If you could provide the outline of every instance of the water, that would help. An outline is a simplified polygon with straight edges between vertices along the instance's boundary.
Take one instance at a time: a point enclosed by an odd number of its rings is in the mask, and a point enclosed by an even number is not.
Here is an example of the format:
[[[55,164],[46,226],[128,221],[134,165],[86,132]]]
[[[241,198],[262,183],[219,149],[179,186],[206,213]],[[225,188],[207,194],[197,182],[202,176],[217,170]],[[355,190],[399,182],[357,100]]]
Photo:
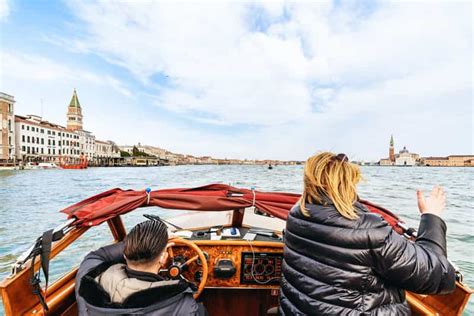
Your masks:
[[[28,247],[42,232],[63,222],[66,217],[58,210],[90,196],[115,187],[135,189],[139,190],[148,187],[154,189],[178,187],[191,187],[214,183],[223,183],[245,188],[255,186],[257,190],[270,191],[301,192],[302,186],[302,166],[278,166],[269,171],[266,166],[178,166],[173,167],[139,168],[93,168],[85,170],[52,170],[0,171],[0,266],[0,279],[4,279],[9,273],[10,266],[18,255]],[[359,187],[360,197],[382,205],[398,214],[412,227],[417,227],[419,219],[416,203],[415,189],[429,191],[434,184],[442,185],[448,193],[447,208],[444,217],[448,226],[448,257],[459,266],[464,274],[466,283],[474,287],[474,217],[472,212],[474,205],[474,168],[429,168],[363,167],[364,182]],[[68,270],[72,265],[77,265],[87,252],[112,240],[107,226],[97,229],[93,229],[51,263],[50,271],[53,280]],[[129,227],[142,220],[141,212],[126,214],[126,223]],[[465,314],[474,316],[474,304],[472,299]],[[4,315],[1,307],[0,315]]]

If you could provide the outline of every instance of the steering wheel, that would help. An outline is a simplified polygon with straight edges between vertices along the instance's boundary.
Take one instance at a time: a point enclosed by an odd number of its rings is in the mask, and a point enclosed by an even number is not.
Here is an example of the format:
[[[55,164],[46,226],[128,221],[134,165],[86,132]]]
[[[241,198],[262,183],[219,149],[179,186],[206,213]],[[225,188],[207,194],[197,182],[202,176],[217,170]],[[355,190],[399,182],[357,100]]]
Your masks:
[[[203,290],[207,281],[208,275],[208,265],[206,257],[202,251],[194,242],[180,238],[174,237],[167,242],[172,243],[176,246],[184,246],[194,251],[196,255],[192,257],[185,262],[184,263],[175,261],[173,247],[168,247],[168,254],[171,261],[171,265],[167,268],[169,276],[175,279],[178,278],[182,278],[189,282],[182,274],[184,268],[194,262],[199,258],[201,262],[202,274],[201,280],[197,286],[197,292],[193,295],[196,300],[199,297]]]

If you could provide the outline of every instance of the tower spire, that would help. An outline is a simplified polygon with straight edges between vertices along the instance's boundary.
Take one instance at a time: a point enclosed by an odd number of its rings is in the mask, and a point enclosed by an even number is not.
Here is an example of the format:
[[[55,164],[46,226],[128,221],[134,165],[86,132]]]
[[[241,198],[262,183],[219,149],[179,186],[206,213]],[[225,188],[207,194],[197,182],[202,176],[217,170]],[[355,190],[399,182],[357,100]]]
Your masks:
[[[70,102],[69,107],[74,107],[81,108],[77,94],[76,89],[74,89],[73,94],[73,95]]]
[[[390,140],[390,146],[393,147],[394,145],[393,135],[392,133]]]
[[[74,88],[72,97],[68,107],[67,118],[67,128],[75,131],[84,129],[83,128],[83,119],[81,106],[78,98],[76,88],[75,90]]]

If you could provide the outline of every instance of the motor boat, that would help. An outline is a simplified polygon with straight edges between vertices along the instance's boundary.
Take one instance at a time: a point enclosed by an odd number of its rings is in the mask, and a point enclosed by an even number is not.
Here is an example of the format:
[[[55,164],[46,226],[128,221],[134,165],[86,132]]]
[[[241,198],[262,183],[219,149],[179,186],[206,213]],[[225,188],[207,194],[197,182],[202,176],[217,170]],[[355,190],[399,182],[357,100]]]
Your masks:
[[[59,167],[54,163],[50,162],[45,162],[47,163],[39,163],[38,166],[40,169],[55,169]]]
[[[55,229],[41,234],[30,248],[15,261],[12,270],[12,274],[0,283],[0,290],[6,315],[77,315],[77,307],[74,290],[77,267],[71,266],[69,272],[48,286],[49,263],[68,247],[78,241],[87,231],[96,229],[100,226],[108,226],[112,238],[117,242],[123,240],[127,233],[124,223],[125,214],[141,209],[147,213],[145,217],[164,221],[169,227],[174,245],[169,250],[168,263],[160,273],[169,278],[183,278],[196,284],[195,298],[207,308],[209,315],[275,315],[278,311],[281,272],[283,257],[283,231],[288,213],[294,204],[298,202],[300,195],[291,193],[267,192],[237,188],[222,184],[213,184],[195,188],[166,189],[153,191],[149,189],[139,191],[114,189],[99,194],[61,210],[67,217],[66,222]],[[473,290],[463,283],[461,271],[457,270],[456,290],[449,295],[423,295],[407,292],[406,297],[414,315],[461,315]],[[379,214],[399,233],[410,239],[414,239],[416,231],[407,227],[402,220],[388,210],[367,201],[360,201],[372,212]],[[176,211],[172,217],[162,217],[163,209]],[[40,282],[40,269],[45,280]]]

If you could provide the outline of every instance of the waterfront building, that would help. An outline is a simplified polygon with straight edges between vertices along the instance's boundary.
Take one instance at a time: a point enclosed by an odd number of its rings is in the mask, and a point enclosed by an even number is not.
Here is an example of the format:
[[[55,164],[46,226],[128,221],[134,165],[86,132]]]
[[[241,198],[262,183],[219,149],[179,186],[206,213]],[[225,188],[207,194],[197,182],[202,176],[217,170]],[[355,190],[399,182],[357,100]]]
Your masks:
[[[0,166],[15,166],[15,132],[14,121],[15,123],[14,114],[14,105],[15,101],[13,96],[0,92]]]
[[[35,115],[29,115],[25,116],[15,115],[16,143],[16,155],[17,159],[26,162],[52,162],[59,163],[60,157],[68,159],[75,159],[80,157],[80,153],[79,136],[72,131],[64,127],[44,120],[40,117]]]
[[[95,148],[96,150],[96,139],[94,135],[90,132],[85,130],[78,130],[77,133],[79,135],[79,139],[81,148],[81,151],[88,161],[93,161],[96,157]]]
[[[42,117],[35,115],[30,115],[24,116],[16,115],[14,118],[16,136],[14,141],[15,145],[15,153],[16,159],[20,160],[24,163],[29,162],[48,162],[61,163],[59,162],[73,163],[78,162],[83,154],[91,164],[98,164],[97,159],[98,155],[103,163],[105,157],[116,158],[120,156],[118,149],[109,142],[100,142],[101,146],[96,146],[96,142],[99,142],[92,133],[83,129],[83,119],[82,110],[76,90],[74,90],[71,100],[68,106],[67,117],[67,127],[46,121]],[[99,156],[95,151],[100,150]]]
[[[95,156],[94,163],[97,165],[102,165],[111,166],[119,164],[119,161],[121,157],[119,148],[114,142],[110,141],[105,141],[95,140]]]
[[[474,167],[474,155],[452,155],[445,157],[425,157],[421,158],[422,165],[426,166],[449,167]]]
[[[393,135],[391,135],[389,146],[389,158],[384,158],[379,160],[379,165],[384,166],[413,166],[419,164],[420,160],[419,154],[414,153],[410,153],[405,147],[397,154],[395,154],[394,142]]]
[[[404,147],[395,158],[395,165],[398,166],[415,166],[419,160],[419,155],[414,153],[411,153]]]

